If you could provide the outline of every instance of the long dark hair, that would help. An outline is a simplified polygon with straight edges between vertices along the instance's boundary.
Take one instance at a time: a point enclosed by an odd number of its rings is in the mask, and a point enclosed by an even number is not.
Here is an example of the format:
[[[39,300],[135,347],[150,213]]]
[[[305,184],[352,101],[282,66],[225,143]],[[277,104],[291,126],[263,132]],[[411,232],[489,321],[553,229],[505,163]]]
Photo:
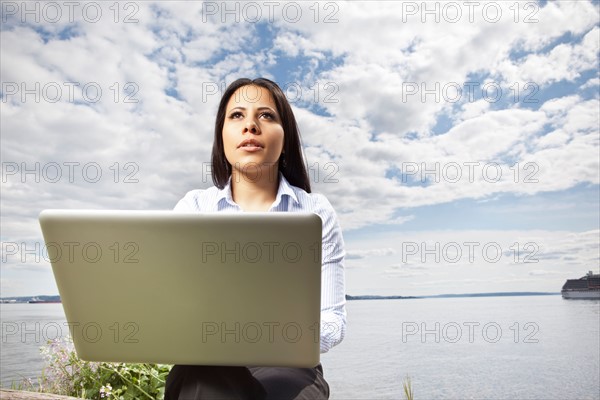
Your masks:
[[[211,172],[214,185],[221,189],[226,185],[232,172],[231,167],[225,156],[222,133],[225,119],[227,103],[236,90],[244,86],[253,85],[267,89],[272,94],[278,112],[281,118],[284,135],[283,153],[279,160],[278,169],[291,185],[301,188],[307,192],[311,192],[310,183],[304,161],[299,130],[290,105],[280,87],[274,82],[265,78],[258,78],[253,80],[246,78],[240,78],[229,85],[221,98],[216,118],[211,161],[212,167]]]

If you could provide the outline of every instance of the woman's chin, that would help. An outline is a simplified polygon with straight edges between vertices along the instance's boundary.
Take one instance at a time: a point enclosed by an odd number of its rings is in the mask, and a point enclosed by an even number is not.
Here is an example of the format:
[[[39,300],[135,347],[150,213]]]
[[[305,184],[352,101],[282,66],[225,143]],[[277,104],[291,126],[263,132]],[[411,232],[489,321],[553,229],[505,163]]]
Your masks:
[[[278,167],[278,161],[266,161],[262,158],[256,157],[243,157],[245,158],[239,159],[231,164],[233,168],[239,171],[244,172],[248,171],[249,172],[259,170],[269,170]]]
[[[238,161],[234,164],[232,166],[233,173],[238,176],[242,176],[249,181],[254,182],[264,179],[271,179],[275,180],[278,176],[279,171],[277,162],[268,162],[260,160],[256,161],[246,160],[244,161]]]

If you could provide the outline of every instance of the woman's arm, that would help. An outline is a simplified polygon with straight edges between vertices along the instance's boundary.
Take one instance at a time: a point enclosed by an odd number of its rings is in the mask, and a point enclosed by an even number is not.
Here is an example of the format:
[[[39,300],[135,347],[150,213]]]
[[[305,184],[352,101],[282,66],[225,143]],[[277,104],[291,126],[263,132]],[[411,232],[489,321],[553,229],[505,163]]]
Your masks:
[[[342,341],[344,337],[346,325],[344,259],[345,253],[342,233],[334,209],[324,196],[318,195],[320,200],[318,213],[321,217],[323,225],[322,250],[321,317],[320,350],[323,354]]]

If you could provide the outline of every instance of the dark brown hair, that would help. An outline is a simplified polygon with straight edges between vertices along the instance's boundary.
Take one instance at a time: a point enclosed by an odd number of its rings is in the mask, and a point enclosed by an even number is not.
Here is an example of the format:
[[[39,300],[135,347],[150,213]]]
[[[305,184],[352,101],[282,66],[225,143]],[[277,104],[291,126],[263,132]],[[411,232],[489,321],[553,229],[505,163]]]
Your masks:
[[[222,133],[225,119],[227,103],[236,90],[244,86],[253,85],[267,89],[272,95],[279,115],[281,119],[284,132],[283,152],[278,164],[278,169],[291,185],[304,189],[307,193],[311,192],[310,183],[304,161],[299,130],[290,105],[280,87],[274,82],[265,78],[258,78],[253,80],[246,78],[240,78],[229,85],[221,98],[216,118],[211,161],[212,166],[211,170],[213,183],[221,190],[226,185],[232,172],[231,167],[225,156]]]

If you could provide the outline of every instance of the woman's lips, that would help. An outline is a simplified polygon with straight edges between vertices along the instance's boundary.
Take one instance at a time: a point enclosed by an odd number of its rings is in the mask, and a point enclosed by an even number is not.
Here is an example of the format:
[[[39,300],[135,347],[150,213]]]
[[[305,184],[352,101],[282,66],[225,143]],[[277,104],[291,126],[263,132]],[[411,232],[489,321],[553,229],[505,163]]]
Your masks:
[[[248,138],[244,140],[238,145],[238,148],[243,150],[247,152],[256,152],[262,149],[263,148],[263,144],[259,141],[253,138]]]
[[[248,152],[256,152],[262,150],[262,147],[250,145],[251,146],[243,146],[239,147],[240,150]]]

